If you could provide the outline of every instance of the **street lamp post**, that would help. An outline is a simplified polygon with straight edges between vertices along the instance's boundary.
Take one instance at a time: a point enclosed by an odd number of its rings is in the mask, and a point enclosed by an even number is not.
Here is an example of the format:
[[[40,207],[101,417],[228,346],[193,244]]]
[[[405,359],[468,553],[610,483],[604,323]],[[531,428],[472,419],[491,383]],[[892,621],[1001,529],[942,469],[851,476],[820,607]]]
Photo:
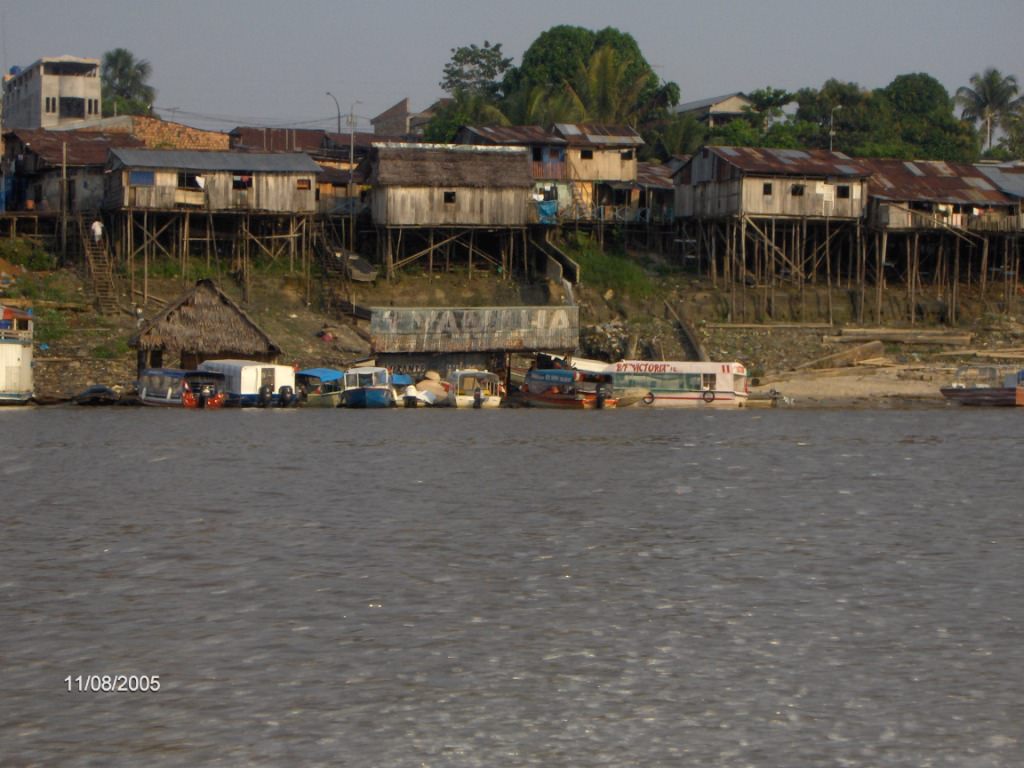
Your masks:
[[[330,96],[334,101],[336,106],[337,116],[337,133],[341,134],[341,119],[340,106],[336,97],[330,92],[326,92],[326,95]]]
[[[833,151],[833,139],[836,134],[834,127],[834,114],[836,110],[842,109],[842,105],[836,105],[830,110],[829,135],[829,151]]]

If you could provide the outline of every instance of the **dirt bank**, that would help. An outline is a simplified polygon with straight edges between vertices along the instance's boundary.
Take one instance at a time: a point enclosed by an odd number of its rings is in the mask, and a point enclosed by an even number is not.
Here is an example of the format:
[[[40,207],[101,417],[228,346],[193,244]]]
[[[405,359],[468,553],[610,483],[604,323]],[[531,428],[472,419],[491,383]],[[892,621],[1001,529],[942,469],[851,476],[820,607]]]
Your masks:
[[[958,329],[972,334],[970,348],[887,344],[882,357],[836,371],[797,370],[844,347],[834,341],[838,329],[822,323],[759,323],[754,315],[742,323],[729,323],[730,296],[696,280],[679,278],[660,281],[658,294],[638,300],[577,285],[572,298],[580,307],[582,355],[602,359],[692,359],[700,346],[711,359],[743,361],[755,380],[753,390],[762,394],[774,389],[797,405],[864,403],[940,402],[938,388],[950,379],[958,364],[992,359],[1012,366],[1013,361],[989,357],[1024,347],[1024,328],[1012,318],[978,309],[974,320],[965,320]],[[35,311],[37,316],[36,389],[40,401],[63,400],[93,384],[130,386],[136,375],[136,356],[127,344],[137,328],[137,318],[127,311],[119,317],[103,317],[92,312],[83,283],[73,271],[36,276]],[[282,362],[303,367],[318,365],[341,367],[370,355],[366,324],[322,313],[314,290],[307,301],[306,285],[294,277],[257,276],[244,309],[283,348]],[[439,276],[405,275],[395,282],[356,287],[348,299],[362,306],[495,306],[561,304],[569,299],[555,284],[521,285],[486,273],[469,278],[465,273]],[[144,316],[151,317],[189,288],[180,279],[151,279]],[[217,282],[225,292],[242,304],[239,288],[228,279]],[[802,296],[802,302],[824,306],[820,292]],[[129,310],[132,297],[123,294],[120,303]]]

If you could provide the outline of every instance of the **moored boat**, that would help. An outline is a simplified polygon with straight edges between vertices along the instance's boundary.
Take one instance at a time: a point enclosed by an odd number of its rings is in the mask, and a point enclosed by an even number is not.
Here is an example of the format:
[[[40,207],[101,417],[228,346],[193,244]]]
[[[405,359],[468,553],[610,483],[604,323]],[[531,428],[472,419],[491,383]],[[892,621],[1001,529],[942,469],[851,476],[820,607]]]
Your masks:
[[[344,372],[336,369],[328,368],[312,368],[296,371],[295,377],[301,404],[310,407],[338,407],[342,396]]]
[[[193,409],[217,409],[223,407],[226,403],[227,398],[226,387],[226,378],[223,374],[209,371],[186,371],[182,388],[181,403],[183,407]]]
[[[225,405],[237,407],[288,407],[296,403],[294,370],[290,366],[246,360],[221,359],[204,361],[197,366],[199,371],[218,373],[224,376]]]
[[[391,374],[387,368],[375,366],[363,366],[345,370],[344,385],[339,407],[356,408],[378,408],[395,406],[397,400]]]
[[[609,365],[607,369],[612,375],[620,407],[629,405],[660,408],[697,407],[736,408],[746,406],[749,395],[748,377],[745,367],[737,362],[655,361],[624,360]]]
[[[527,372],[518,400],[527,406],[575,409],[591,409],[614,408],[618,402],[614,395],[612,374],[556,368],[553,369],[533,369]]]
[[[473,408],[498,408],[502,403],[501,380],[497,374],[487,371],[468,369],[454,371],[447,379],[447,393],[446,404],[454,407]]]
[[[181,407],[185,376],[186,370],[170,368],[149,368],[142,371],[136,384],[136,388],[139,402],[148,406]]]
[[[998,406],[1024,406],[1024,369],[1011,373],[1005,373],[996,366],[962,366],[956,372],[950,386],[940,388],[941,394],[950,401],[965,405]]]
[[[0,306],[0,404],[25,404],[33,397],[33,318],[32,313],[8,307]]]

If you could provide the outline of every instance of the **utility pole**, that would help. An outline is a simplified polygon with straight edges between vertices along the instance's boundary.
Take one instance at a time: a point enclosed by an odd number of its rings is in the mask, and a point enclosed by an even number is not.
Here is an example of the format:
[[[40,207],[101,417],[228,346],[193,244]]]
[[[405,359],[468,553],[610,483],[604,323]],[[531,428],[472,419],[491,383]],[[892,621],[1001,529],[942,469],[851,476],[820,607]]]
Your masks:
[[[362,102],[356,101],[350,105],[350,111],[347,122],[350,130],[349,159],[348,193],[349,219],[349,250],[355,252],[355,210],[356,206],[353,194],[354,152],[354,135],[356,123],[354,112],[355,105]]]

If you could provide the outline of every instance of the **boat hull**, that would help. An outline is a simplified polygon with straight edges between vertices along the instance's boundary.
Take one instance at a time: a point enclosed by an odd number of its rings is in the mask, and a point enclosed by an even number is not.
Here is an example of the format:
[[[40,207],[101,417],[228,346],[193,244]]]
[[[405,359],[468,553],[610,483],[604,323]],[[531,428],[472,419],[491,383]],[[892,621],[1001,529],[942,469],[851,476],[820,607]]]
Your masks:
[[[671,393],[661,393],[654,391],[619,395],[619,407],[674,408],[741,408],[747,406],[747,395],[730,392],[724,392],[707,390],[703,392]]]
[[[1015,406],[1024,406],[1024,397],[1020,387],[945,387],[940,390],[943,396],[950,401],[965,405],[1006,407]]]
[[[350,408],[386,408],[396,405],[394,391],[390,388],[359,388],[346,390],[343,394],[340,406]]]
[[[595,394],[576,395],[572,394],[532,393],[523,393],[521,401],[524,405],[532,407],[570,409],[581,410],[617,408],[617,401],[614,397],[606,397],[600,402]]]

